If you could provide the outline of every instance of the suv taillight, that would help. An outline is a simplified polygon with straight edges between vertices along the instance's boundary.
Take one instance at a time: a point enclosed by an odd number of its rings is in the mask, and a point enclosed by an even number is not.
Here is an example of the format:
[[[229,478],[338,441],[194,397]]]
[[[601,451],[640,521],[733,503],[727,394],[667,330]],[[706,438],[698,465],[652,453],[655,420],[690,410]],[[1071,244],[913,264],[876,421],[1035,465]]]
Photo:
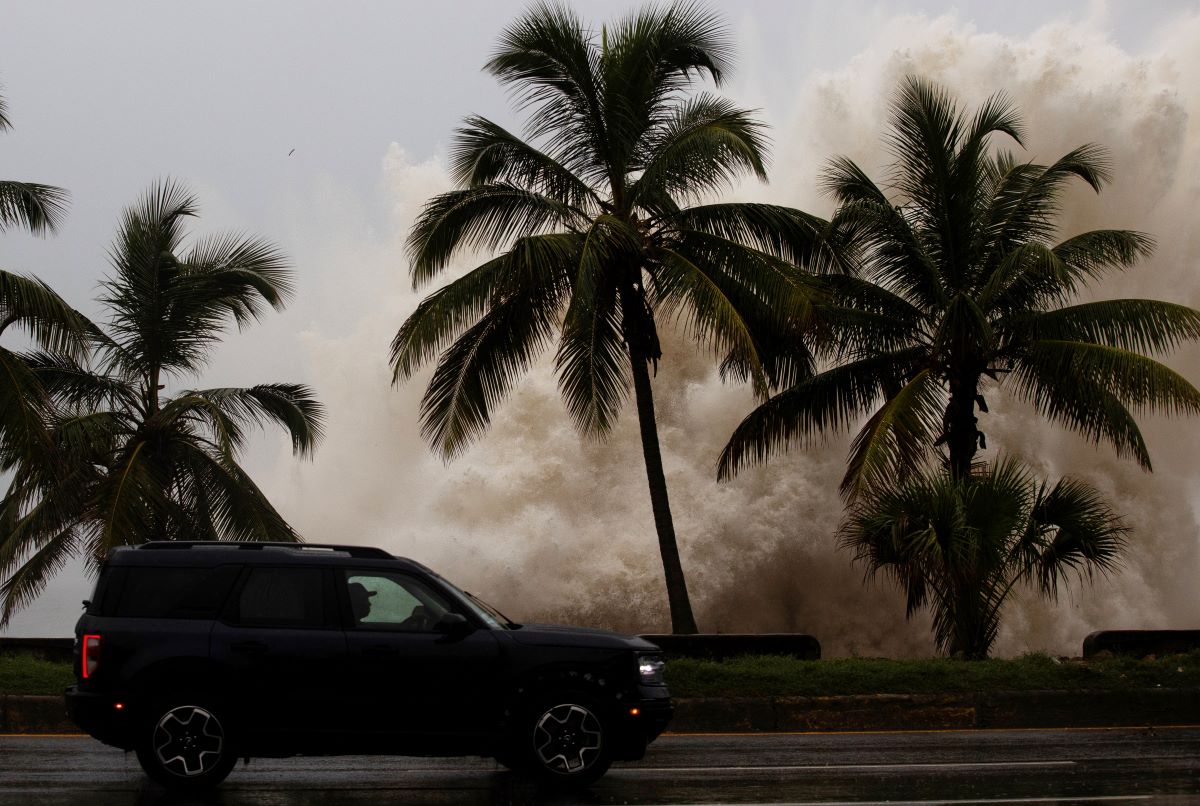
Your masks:
[[[100,634],[90,634],[82,636],[82,661],[81,665],[83,678],[86,679],[94,674],[98,665],[100,656],[101,638]]]

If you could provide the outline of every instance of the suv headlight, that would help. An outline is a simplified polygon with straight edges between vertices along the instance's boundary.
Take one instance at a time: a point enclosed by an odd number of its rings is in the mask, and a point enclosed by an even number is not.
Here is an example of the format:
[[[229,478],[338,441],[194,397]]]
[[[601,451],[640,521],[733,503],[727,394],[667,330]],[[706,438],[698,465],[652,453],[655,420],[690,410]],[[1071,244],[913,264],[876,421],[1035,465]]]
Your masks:
[[[642,685],[665,685],[665,663],[659,656],[638,656],[638,668],[639,680]]]

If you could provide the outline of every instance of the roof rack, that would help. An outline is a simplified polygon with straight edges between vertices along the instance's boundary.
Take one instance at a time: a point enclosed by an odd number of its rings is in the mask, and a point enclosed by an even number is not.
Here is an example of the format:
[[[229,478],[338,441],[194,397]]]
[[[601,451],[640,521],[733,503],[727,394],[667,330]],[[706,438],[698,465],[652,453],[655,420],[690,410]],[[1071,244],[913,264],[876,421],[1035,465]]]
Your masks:
[[[140,550],[183,550],[197,548],[216,548],[246,550],[283,549],[294,551],[314,553],[335,552],[345,553],[354,558],[367,559],[394,559],[393,555],[377,547],[303,543],[279,542],[209,541],[152,541],[131,547]]]

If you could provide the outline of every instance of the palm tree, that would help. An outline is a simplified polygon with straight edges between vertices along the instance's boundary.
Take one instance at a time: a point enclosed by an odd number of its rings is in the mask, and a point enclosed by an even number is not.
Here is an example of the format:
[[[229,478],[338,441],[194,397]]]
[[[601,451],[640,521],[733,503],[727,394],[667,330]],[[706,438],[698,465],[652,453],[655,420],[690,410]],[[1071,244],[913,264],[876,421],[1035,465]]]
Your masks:
[[[34,278],[0,270],[0,337],[13,330],[21,332],[25,338],[44,350],[81,357],[87,352],[87,320],[64,301],[46,284]],[[0,470],[8,467],[2,456],[35,450],[38,444],[47,444],[49,439],[43,416],[47,401],[40,381],[23,354],[0,345]]]
[[[104,282],[101,300],[110,313],[107,330],[88,325],[92,356],[84,362],[69,352],[44,350],[24,356],[50,402],[43,412],[48,439],[3,443],[2,466],[14,474],[0,507],[0,626],[35,597],[68,558],[83,555],[93,569],[111,548],[155,539],[295,541],[298,537],[236,461],[250,428],[275,423],[288,430],[296,454],[310,456],[321,434],[322,408],[307,387],[282,382],[242,388],[189,389],[165,395],[166,381],[197,375],[230,322],[243,326],[261,317],[266,304],[280,310],[290,292],[290,272],[280,251],[263,240],[239,236],[215,236],[186,244],[185,222],[197,214],[196,201],[173,182],[157,184],[125,214],[110,256],[114,273]]]
[[[566,407],[580,433],[594,439],[609,434],[632,384],[674,631],[696,631],[676,540],[656,427],[650,370],[662,358],[657,326],[666,318],[678,318],[761,392],[789,363],[766,360],[760,334],[785,327],[787,315],[806,297],[807,288],[780,257],[798,262],[811,257],[822,222],[784,208],[754,204],[694,204],[748,173],[764,178],[764,128],[750,113],[711,93],[686,94],[693,81],[705,74],[719,85],[728,66],[729,46],[717,19],[692,4],[645,9],[593,33],[565,6],[537,4],[507,29],[486,69],[511,90],[520,108],[529,112],[524,139],[481,117],[469,117],[455,135],[452,166],[458,188],[429,200],[407,241],[414,287],[430,282],[463,250],[480,249],[499,254],[425,298],[396,334],[390,353],[396,383],[407,379],[434,356],[441,356],[421,404],[423,436],[446,458],[454,457],[487,428],[493,410],[558,332],[555,369]]]
[[[19,225],[38,235],[55,232],[65,212],[68,193],[61,188],[35,183],[0,180],[0,233],[15,225]],[[7,106],[4,97],[0,95],[0,132],[11,130],[11,123],[7,115]]]
[[[866,563],[869,577],[883,571],[906,590],[908,616],[927,606],[933,610],[935,639],[940,650],[970,659],[985,659],[996,637],[1004,604],[1020,584],[1033,587],[1045,598],[1056,599],[1060,585],[1073,574],[1088,579],[1115,569],[1129,530],[1091,487],[1065,478],[1052,486],[1036,482],[1030,472],[1009,459],[1000,459],[989,469],[980,468],[957,478],[937,468],[898,485],[872,488],[854,504],[841,530],[841,545],[854,551],[856,560]]]
[[[1128,298],[1070,305],[1080,288],[1112,271],[1129,268],[1153,249],[1149,236],[1122,230],[1089,231],[1055,242],[1055,220],[1067,181],[1077,177],[1099,192],[1110,176],[1102,148],[1082,145],[1049,165],[1027,163],[989,147],[991,134],[1004,134],[1021,143],[1021,123],[1012,105],[1001,95],[992,96],[969,120],[946,91],[917,78],[908,78],[893,105],[889,142],[895,161],[884,189],[847,157],[833,160],[823,181],[839,204],[831,225],[857,247],[859,274],[822,277],[832,309],[841,309],[843,347],[835,362],[759,406],[738,427],[720,457],[719,474],[726,479],[743,466],[825,431],[845,429],[867,416],[852,445],[842,491],[852,498],[871,485],[904,478],[927,463],[939,446],[954,483],[968,479],[978,450],[987,447],[975,413],[988,411],[983,391],[998,383],[1042,414],[1096,442],[1107,442],[1149,470],[1152,464],[1133,412],[1149,410],[1193,414],[1200,410],[1200,393],[1185,379],[1145,354],[1168,352],[1182,342],[1200,338],[1200,311],[1161,301]]]

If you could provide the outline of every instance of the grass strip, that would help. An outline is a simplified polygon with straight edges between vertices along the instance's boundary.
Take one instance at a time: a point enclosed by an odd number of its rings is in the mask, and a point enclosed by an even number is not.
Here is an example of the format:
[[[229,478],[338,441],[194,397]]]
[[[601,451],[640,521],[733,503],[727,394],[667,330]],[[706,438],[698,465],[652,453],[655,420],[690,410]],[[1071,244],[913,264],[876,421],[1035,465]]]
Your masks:
[[[1187,654],[1142,660],[1122,657],[1086,661],[1057,659],[1044,654],[1030,654],[1019,658],[970,661],[941,658],[906,660],[854,658],[807,661],[775,656],[746,656],[719,662],[687,658],[674,658],[667,663],[667,681],[673,697],[700,697],[826,696],[889,693],[893,694],[1047,690],[1117,690],[1162,687],[1167,688],[1200,688],[1200,651]]]

